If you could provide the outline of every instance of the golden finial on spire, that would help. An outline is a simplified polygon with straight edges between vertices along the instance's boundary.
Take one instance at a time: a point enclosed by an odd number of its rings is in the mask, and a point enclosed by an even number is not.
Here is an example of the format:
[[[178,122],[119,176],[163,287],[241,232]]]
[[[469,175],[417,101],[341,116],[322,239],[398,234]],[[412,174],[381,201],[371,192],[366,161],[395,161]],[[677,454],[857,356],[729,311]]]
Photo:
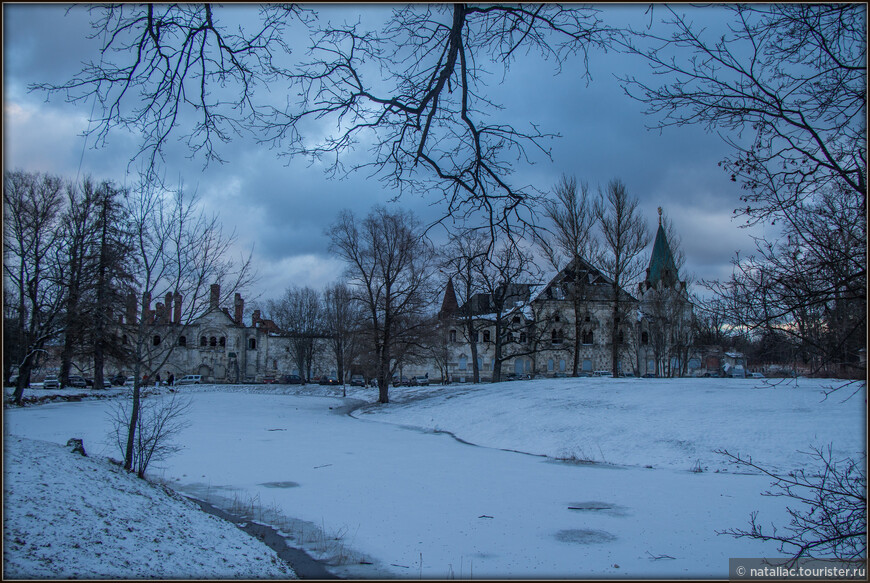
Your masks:
[[[662,208],[660,205],[658,208],[659,222],[659,226],[661,226],[662,222]]]

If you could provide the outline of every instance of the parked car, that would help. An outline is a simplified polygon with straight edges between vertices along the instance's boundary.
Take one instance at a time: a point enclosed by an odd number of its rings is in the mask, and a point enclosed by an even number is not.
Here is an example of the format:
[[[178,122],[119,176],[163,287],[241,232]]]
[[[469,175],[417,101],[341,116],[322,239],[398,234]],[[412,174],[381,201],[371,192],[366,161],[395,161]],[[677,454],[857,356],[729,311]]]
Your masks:
[[[126,375],[118,374],[108,379],[112,386],[125,386],[127,379]]]
[[[53,389],[55,390],[60,389],[60,383],[58,377],[55,375],[49,375],[44,378],[43,385],[43,389]]]
[[[400,376],[393,376],[391,382],[392,386],[396,387],[399,386],[410,386],[411,384],[410,379],[404,376],[398,377]]]
[[[602,370],[598,370],[593,372],[594,376],[599,377],[611,377],[612,375],[612,371]]]
[[[749,378],[766,378],[764,374],[759,372],[753,372],[749,374]]]
[[[202,382],[202,375],[186,375],[180,379],[175,382],[176,385],[201,384]]]
[[[358,386],[363,387],[366,385],[365,380],[363,375],[352,375],[350,382],[350,386]]]
[[[281,381],[282,384],[302,384],[302,379],[300,375],[294,374],[288,374],[282,376]]]
[[[422,375],[418,375],[410,378],[410,384],[413,386],[429,386],[429,380],[428,376]]]
[[[657,375],[653,373],[647,373],[643,375],[643,378],[657,378]]]
[[[319,381],[318,381],[320,385],[336,385],[340,384],[337,378],[333,376],[324,375],[320,377]]]
[[[87,388],[87,384],[86,380],[82,377],[78,375],[69,375],[68,380],[65,386],[77,388]]]

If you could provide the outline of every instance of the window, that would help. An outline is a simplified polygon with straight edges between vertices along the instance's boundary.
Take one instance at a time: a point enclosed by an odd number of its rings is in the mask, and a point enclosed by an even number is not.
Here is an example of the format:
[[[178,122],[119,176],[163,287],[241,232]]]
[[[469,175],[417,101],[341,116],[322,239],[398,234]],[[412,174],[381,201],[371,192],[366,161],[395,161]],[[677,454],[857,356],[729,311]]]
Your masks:
[[[564,359],[560,359],[559,364],[559,368],[560,372],[565,372],[566,370],[566,362]]]
[[[490,332],[489,330],[484,330],[483,333],[483,341],[485,342],[489,342],[491,341],[491,337]]]
[[[254,338],[250,338],[248,342],[248,348],[251,350],[255,350],[256,348],[256,339]]]
[[[590,315],[587,314],[584,319],[586,323],[591,321]]]
[[[456,342],[457,340],[457,335],[456,330],[450,330],[449,333],[449,341],[452,342]]]
[[[590,345],[593,344],[593,333],[590,329],[589,331],[584,331],[582,335],[582,344],[586,345]]]
[[[128,338],[126,334],[125,334],[123,335],[122,336],[122,345],[127,345],[128,343]]]
[[[207,346],[207,338],[204,336],[203,335],[200,339],[200,346],[203,347]]]
[[[467,368],[467,358],[463,356],[459,358],[459,361],[458,366],[459,370],[466,370]]]
[[[521,332],[519,336],[519,341],[520,343],[524,343],[528,340],[527,339],[526,333],[522,332]]]
[[[214,347],[218,346],[217,345],[217,341],[216,337],[210,337],[209,342],[209,346]]]
[[[620,343],[620,344],[624,343],[624,333],[621,329],[618,334],[618,343]]]
[[[644,331],[643,330],[641,337],[641,343],[645,345],[649,343],[649,336],[648,332]]]
[[[520,317],[518,316],[514,316],[512,320],[513,323],[518,324],[520,323]]]
[[[564,333],[561,329],[557,330],[554,329],[551,335],[553,344],[561,344],[564,338]]]
[[[507,341],[510,342],[514,342],[514,333],[512,332],[508,332],[507,337]]]
[[[219,340],[219,346],[224,347],[226,346],[226,337],[220,337]]]
[[[153,338],[153,345],[156,346],[160,345],[161,341],[161,337],[159,335],[155,335]]]
[[[560,313],[559,315],[558,313],[554,315],[554,322],[558,323],[562,321],[561,320]]]
[[[548,359],[547,366],[548,371],[550,372],[554,371],[554,360],[552,359]]]
[[[182,335],[178,337],[178,346],[181,347],[186,347],[186,336]]]

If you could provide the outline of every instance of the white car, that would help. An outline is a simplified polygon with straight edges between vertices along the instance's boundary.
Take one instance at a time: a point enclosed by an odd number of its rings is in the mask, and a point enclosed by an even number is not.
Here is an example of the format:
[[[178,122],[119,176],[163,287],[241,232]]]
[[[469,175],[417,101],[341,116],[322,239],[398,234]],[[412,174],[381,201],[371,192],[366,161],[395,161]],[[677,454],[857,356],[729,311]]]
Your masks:
[[[58,377],[55,375],[46,376],[43,382],[43,389],[60,389],[60,383]]]
[[[198,384],[202,384],[202,375],[187,375],[174,382],[177,385]]]
[[[759,372],[753,372],[749,374],[750,379],[751,378],[766,378],[764,374]]]

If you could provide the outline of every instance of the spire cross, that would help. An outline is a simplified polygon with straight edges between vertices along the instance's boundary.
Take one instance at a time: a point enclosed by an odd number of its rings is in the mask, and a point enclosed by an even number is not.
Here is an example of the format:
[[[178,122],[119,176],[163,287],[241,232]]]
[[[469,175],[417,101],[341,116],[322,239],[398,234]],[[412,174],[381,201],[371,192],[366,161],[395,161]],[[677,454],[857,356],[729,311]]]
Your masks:
[[[659,222],[659,226],[661,226],[662,222],[662,207],[659,206],[658,208]]]

